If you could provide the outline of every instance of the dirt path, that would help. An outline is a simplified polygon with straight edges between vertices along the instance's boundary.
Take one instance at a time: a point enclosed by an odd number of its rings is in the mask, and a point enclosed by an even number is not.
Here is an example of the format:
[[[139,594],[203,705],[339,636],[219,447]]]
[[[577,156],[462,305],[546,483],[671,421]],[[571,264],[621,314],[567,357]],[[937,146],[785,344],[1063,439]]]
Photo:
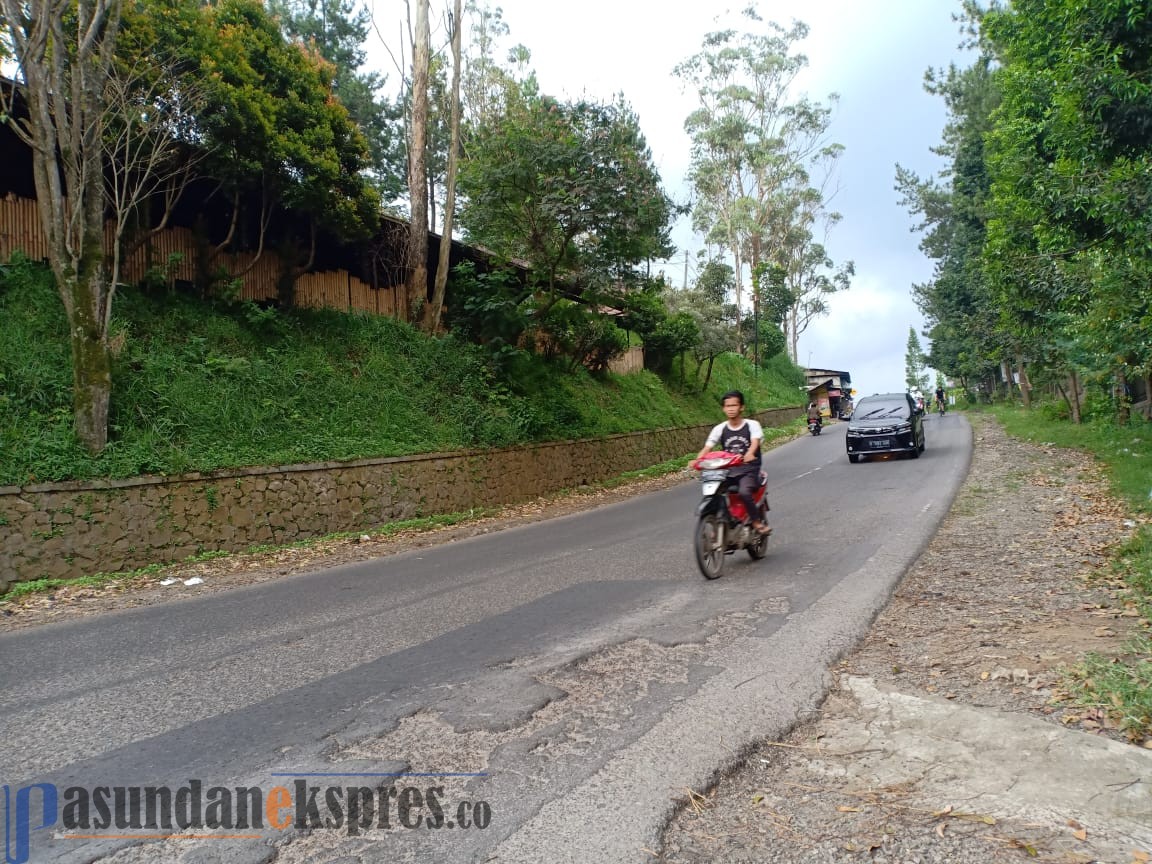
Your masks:
[[[1060,702],[1059,669],[1090,651],[1120,655],[1139,614],[1124,605],[1122,585],[1089,577],[1136,525],[1107,493],[1102,475],[1087,456],[1010,439],[993,420],[977,414],[973,418],[975,449],[970,474],[942,528],[879,617],[865,643],[835,670],[836,685],[820,712],[782,741],[757,747],[743,767],[705,796],[692,795],[667,831],[661,861],[676,864],[759,862],[810,864],[863,861],[908,864],[988,864],[1019,861],[1142,862],[1151,850],[1129,849],[1121,839],[1099,844],[1077,820],[1004,819],[976,811],[983,802],[950,799],[948,785],[929,782],[930,766],[915,783],[892,782],[891,766],[868,756],[879,749],[844,750],[852,740],[867,742],[870,736],[845,734],[857,717],[875,721],[858,693],[876,688],[909,698],[909,705],[971,705],[992,719],[1011,711],[1087,735],[1124,739],[1099,712],[1074,709]]]

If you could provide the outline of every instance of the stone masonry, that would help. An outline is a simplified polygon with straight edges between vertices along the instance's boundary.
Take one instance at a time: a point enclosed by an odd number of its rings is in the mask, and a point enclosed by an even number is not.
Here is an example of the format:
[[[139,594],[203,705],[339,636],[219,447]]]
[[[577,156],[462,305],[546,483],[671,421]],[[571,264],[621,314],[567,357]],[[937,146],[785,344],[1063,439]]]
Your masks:
[[[565,489],[593,483],[693,452],[703,443],[707,424],[504,449],[222,471],[177,476],[0,487],[0,593],[14,582],[45,578],[72,578],[102,572],[116,572],[180,560],[206,551],[238,551],[261,545],[281,545],[334,533],[366,530],[399,520],[513,504]],[[765,426],[781,426],[801,415],[801,407],[766,410],[756,416]]]

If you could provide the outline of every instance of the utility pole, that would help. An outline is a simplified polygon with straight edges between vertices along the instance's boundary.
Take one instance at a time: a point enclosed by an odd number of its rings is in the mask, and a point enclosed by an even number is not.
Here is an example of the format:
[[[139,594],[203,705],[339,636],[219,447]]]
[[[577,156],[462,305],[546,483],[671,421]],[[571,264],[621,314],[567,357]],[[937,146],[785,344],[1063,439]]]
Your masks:
[[[687,291],[688,283],[689,254],[686,249],[685,251],[684,274],[683,289]]]

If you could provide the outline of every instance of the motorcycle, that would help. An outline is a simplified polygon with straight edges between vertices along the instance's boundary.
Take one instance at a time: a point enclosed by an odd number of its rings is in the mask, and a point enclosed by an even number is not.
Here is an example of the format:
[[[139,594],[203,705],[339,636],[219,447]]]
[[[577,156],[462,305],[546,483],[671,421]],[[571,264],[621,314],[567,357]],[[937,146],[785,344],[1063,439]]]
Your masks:
[[[721,451],[706,454],[691,465],[698,472],[702,491],[702,500],[697,509],[698,516],[694,541],[695,558],[705,579],[714,580],[722,575],[726,556],[744,548],[753,560],[762,559],[767,553],[768,535],[760,534],[745,522],[746,509],[738,493],[738,477],[730,477],[730,470],[744,463],[741,455]],[[766,475],[761,471],[759,484],[753,496],[759,508],[759,521],[766,522],[766,515],[769,509],[766,493]]]
[[[822,428],[822,424],[821,420],[811,419],[808,422],[808,430],[812,436],[818,436],[821,432]]]

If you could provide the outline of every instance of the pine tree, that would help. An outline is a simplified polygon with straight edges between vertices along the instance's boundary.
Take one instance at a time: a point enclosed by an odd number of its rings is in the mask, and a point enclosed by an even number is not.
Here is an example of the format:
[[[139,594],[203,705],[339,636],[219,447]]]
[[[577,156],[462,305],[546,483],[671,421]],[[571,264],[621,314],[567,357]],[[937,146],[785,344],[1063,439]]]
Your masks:
[[[929,377],[927,370],[927,359],[914,328],[910,326],[906,355],[906,384],[909,392],[928,390]]]

